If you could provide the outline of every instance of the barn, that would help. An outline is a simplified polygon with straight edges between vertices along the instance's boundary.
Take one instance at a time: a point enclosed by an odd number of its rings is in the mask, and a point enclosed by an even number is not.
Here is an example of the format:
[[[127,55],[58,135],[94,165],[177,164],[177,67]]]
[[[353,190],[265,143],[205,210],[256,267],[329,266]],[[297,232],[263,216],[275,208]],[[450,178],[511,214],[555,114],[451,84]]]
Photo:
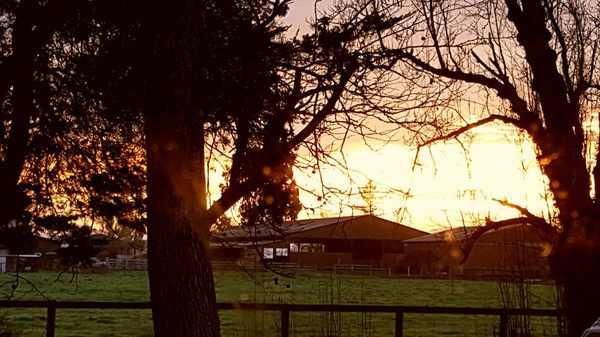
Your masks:
[[[463,272],[465,276],[479,278],[500,277],[514,279],[537,279],[550,277],[550,270],[547,258],[550,248],[546,241],[542,232],[530,225],[524,224],[519,224],[488,232],[482,236],[475,245],[471,253],[463,266]]]
[[[465,239],[474,232],[478,227],[456,227],[405,241],[406,273],[426,275],[448,275],[463,276],[471,278],[515,278],[519,277],[528,278],[541,278],[549,276],[549,269],[545,254],[548,248],[541,234],[532,226],[524,224],[519,224],[490,231],[485,234],[475,243],[466,260],[464,260]]]
[[[27,245],[18,249],[12,250],[5,246],[0,246],[0,272],[10,272],[18,270],[23,271],[52,270],[57,270],[60,265],[60,260],[56,253],[60,243],[50,238],[34,235],[31,240]]]
[[[422,231],[372,215],[363,215],[287,221],[275,229],[264,225],[233,228],[229,230],[216,232],[212,234],[211,256],[214,261],[250,261],[261,260],[277,263],[286,263],[302,266],[309,266],[321,269],[332,269],[337,265],[354,265],[396,268],[404,259],[404,240],[428,234]]]

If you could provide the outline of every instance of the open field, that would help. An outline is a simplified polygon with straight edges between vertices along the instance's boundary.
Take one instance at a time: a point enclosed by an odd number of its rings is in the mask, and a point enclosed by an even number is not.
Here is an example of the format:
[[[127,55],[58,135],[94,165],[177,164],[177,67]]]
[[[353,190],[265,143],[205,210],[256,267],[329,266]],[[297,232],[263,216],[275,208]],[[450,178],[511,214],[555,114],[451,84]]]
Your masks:
[[[378,304],[467,307],[502,307],[501,293],[498,283],[457,280],[434,280],[322,274],[309,274],[288,278],[268,273],[251,274],[219,271],[215,275],[218,302],[344,304]],[[83,273],[78,275],[77,281],[70,282],[71,275],[65,274],[57,280],[57,273],[39,273],[23,274],[37,289],[21,280],[14,299],[27,300],[43,300],[47,298],[57,300],[114,301],[148,301],[148,286],[145,272],[105,273]],[[151,336],[150,312],[143,310],[91,310],[70,309],[57,311],[57,336]],[[301,336],[390,336],[393,330],[393,314],[325,313],[293,313],[291,321],[292,335]],[[433,336],[461,331],[457,335],[493,336],[493,326],[498,326],[497,317],[483,317],[439,315],[407,314],[405,318],[405,336]],[[222,311],[221,317],[224,336],[273,336],[277,328],[278,316],[274,312],[242,312]],[[23,336],[42,336],[45,323],[45,310],[3,309],[2,313],[11,326],[23,332]],[[556,302],[554,286],[536,284],[530,286],[532,294],[530,303],[533,308],[553,308]],[[532,324],[538,332],[553,328],[553,323],[536,319]],[[11,288],[8,283],[0,289],[0,298],[5,299]],[[4,284],[12,279],[10,275],[0,274],[0,284]],[[536,335],[551,336],[551,332]]]

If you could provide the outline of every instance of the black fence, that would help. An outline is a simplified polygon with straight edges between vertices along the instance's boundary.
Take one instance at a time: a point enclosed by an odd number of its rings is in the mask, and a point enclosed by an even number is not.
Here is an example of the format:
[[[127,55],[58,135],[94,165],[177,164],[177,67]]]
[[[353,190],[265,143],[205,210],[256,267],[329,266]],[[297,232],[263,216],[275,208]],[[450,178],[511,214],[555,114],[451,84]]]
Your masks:
[[[217,303],[220,311],[264,311],[277,312],[279,317],[278,334],[282,337],[290,337],[290,317],[292,313],[305,312],[336,313],[380,313],[391,314],[395,317],[393,321],[395,337],[402,337],[404,333],[405,314],[432,314],[478,316],[495,316],[498,320],[497,332],[496,336],[505,337],[509,336],[509,317],[547,317],[556,318],[564,314],[558,309],[521,309],[499,308],[443,307],[409,306],[380,305],[314,304],[269,304],[239,303]],[[56,320],[57,310],[68,309],[112,309],[147,310],[151,309],[151,302],[105,302],[71,301],[0,301],[0,308],[46,309],[46,318],[45,337],[56,337]]]

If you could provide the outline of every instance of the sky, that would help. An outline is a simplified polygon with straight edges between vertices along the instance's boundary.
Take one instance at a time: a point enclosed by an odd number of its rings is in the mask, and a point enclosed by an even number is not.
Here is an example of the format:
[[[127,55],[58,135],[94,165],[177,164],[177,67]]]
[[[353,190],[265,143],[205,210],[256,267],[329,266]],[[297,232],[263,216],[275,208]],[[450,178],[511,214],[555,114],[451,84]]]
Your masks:
[[[297,217],[301,219],[365,214],[357,206],[364,206],[365,202],[358,191],[371,181],[376,187],[374,197],[375,215],[426,231],[433,232],[453,227],[482,224],[486,217],[497,220],[519,216],[516,211],[501,205],[496,200],[507,201],[529,209],[532,213],[543,216],[548,213],[550,207],[545,194],[547,183],[539,168],[532,144],[501,123],[478,128],[470,134],[472,143],[466,150],[455,141],[441,142],[421,150],[418,156],[416,149],[399,142],[393,142],[381,147],[368,147],[357,137],[348,140],[344,153],[350,173],[331,167],[321,167],[321,172],[309,172],[298,169],[293,173],[301,191],[300,198],[304,208]],[[324,199],[317,199],[316,195],[322,195],[322,181],[328,187],[336,188],[344,193],[327,194]],[[211,173],[212,186],[218,186],[221,174],[216,171]],[[218,196],[218,188],[213,188],[213,196]],[[341,159],[342,153],[332,154]]]
[[[495,129],[502,126],[496,125],[478,130],[466,155],[463,148],[455,142],[440,143],[421,151],[415,162],[416,150],[399,142],[386,145],[377,152],[355,141],[345,153],[348,166],[354,171],[351,175],[354,184],[350,186],[348,176],[330,169],[322,170],[325,183],[347,191],[350,187],[351,193],[330,196],[327,205],[306,193],[300,195],[305,206],[316,207],[316,211],[304,210],[298,218],[360,214],[364,214],[359,210],[348,206],[366,204],[357,191],[371,180],[375,186],[375,215],[430,232],[450,227],[479,224],[487,217],[497,220],[519,216],[514,210],[501,205],[494,199],[511,202],[527,208],[541,216],[549,209],[545,197],[545,180],[535,159],[533,148],[529,142],[516,142],[515,136],[508,133],[503,135]],[[320,192],[320,182],[314,174],[297,171],[295,176],[300,186]]]
[[[463,139],[466,149],[455,141],[440,142],[423,149],[417,154],[417,150],[399,141],[383,144],[370,143],[368,147],[359,136],[348,138],[343,153],[333,153],[336,159],[344,158],[347,163],[348,171],[326,166],[321,167],[320,172],[308,172],[297,169],[294,174],[300,189],[300,198],[305,209],[298,214],[299,219],[365,214],[355,206],[362,206],[366,204],[358,191],[370,182],[375,186],[374,199],[375,215],[426,231],[433,232],[453,227],[483,224],[485,218],[499,220],[519,216],[515,210],[501,205],[497,200],[507,201],[529,209],[534,214],[545,216],[552,207],[546,196],[546,181],[540,170],[532,144],[513,129],[501,123],[497,123],[472,130],[468,136],[470,143]],[[292,5],[285,22],[291,25],[290,32],[305,31],[309,28],[307,22],[314,16],[314,1],[298,1]],[[339,193],[323,195],[322,182],[328,187],[338,189]],[[220,173],[212,172],[212,186],[218,186]],[[328,4],[327,0],[316,3],[321,9]],[[212,194],[217,197],[219,188],[214,188]]]
[[[323,181],[329,186],[333,186],[347,193],[329,196],[326,204],[309,193],[301,193],[302,203],[309,208],[299,214],[299,218],[345,215],[363,213],[348,206],[365,204],[358,191],[370,181],[376,186],[375,199],[376,215],[427,231],[436,231],[444,228],[481,223],[484,218],[500,219],[513,217],[518,215],[515,211],[501,205],[493,199],[504,200],[526,207],[540,216],[548,212],[549,206],[545,191],[545,179],[538,165],[532,144],[505,125],[495,124],[478,128],[471,134],[473,138],[467,154],[457,142],[451,141],[436,144],[420,151],[418,158],[416,149],[397,142],[381,146],[374,144],[368,147],[357,137],[350,139],[344,153],[349,168],[353,171],[350,176],[330,168],[322,168]],[[286,24],[291,25],[290,32],[307,31],[309,22],[315,16],[315,1],[300,0],[291,4],[289,12],[285,19]],[[321,180],[316,173],[296,171],[295,176],[301,188],[321,192]],[[331,1],[316,2],[317,9],[325,9]]]

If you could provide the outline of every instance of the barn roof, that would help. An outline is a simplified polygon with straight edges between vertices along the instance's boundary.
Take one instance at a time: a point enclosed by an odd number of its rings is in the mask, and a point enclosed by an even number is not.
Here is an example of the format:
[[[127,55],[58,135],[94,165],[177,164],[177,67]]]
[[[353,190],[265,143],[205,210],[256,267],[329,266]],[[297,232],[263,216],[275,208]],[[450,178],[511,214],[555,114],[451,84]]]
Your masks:
[[[273,239],[271,240],[249,241],[231,241],[227,242],[227,241],[210,242],[209,245],[210,248],[224,247],[227,248],[239,248],[256,247],[260,246],[276,244],[284,241],[280,239]]]
[[[481,242],[516,241],[538,242],[543,241],[536,229],[529,225],[525,224],[516,224],[496,229],[492,229],[483,234],[479,240]],[[409,239],[404,241],[406,243],[427,243],[444,242],[463,241],[469,236],[473,234],[479,227],[475,226],[464,226],[443,230],[438,232]]]
[[[478,227],[464,226],[466,227],[460,227],[452,228],[444,230],[434,233],[416,237],[403,241],[406,243],[428,243],[439,242],[460,241],[465,240],[466,237],[474,232]]]
[[[396,229],[402,229],[409,230],[418,234],[425,233],[415,229],[390,221],[371,215],[362,215],[358,216],[343,216],[326,218],[310,219],[303,219],[283,222],[278,228],[261,224],[256,226],[236,227],[228,230],[215,232],[212,236],[215,239],[220,241],[225,240],[259,240],[279,238],[306,232],[313,231],[331,226],[342,226],[359,221],[363,221],[372,220],[392,227]]]

